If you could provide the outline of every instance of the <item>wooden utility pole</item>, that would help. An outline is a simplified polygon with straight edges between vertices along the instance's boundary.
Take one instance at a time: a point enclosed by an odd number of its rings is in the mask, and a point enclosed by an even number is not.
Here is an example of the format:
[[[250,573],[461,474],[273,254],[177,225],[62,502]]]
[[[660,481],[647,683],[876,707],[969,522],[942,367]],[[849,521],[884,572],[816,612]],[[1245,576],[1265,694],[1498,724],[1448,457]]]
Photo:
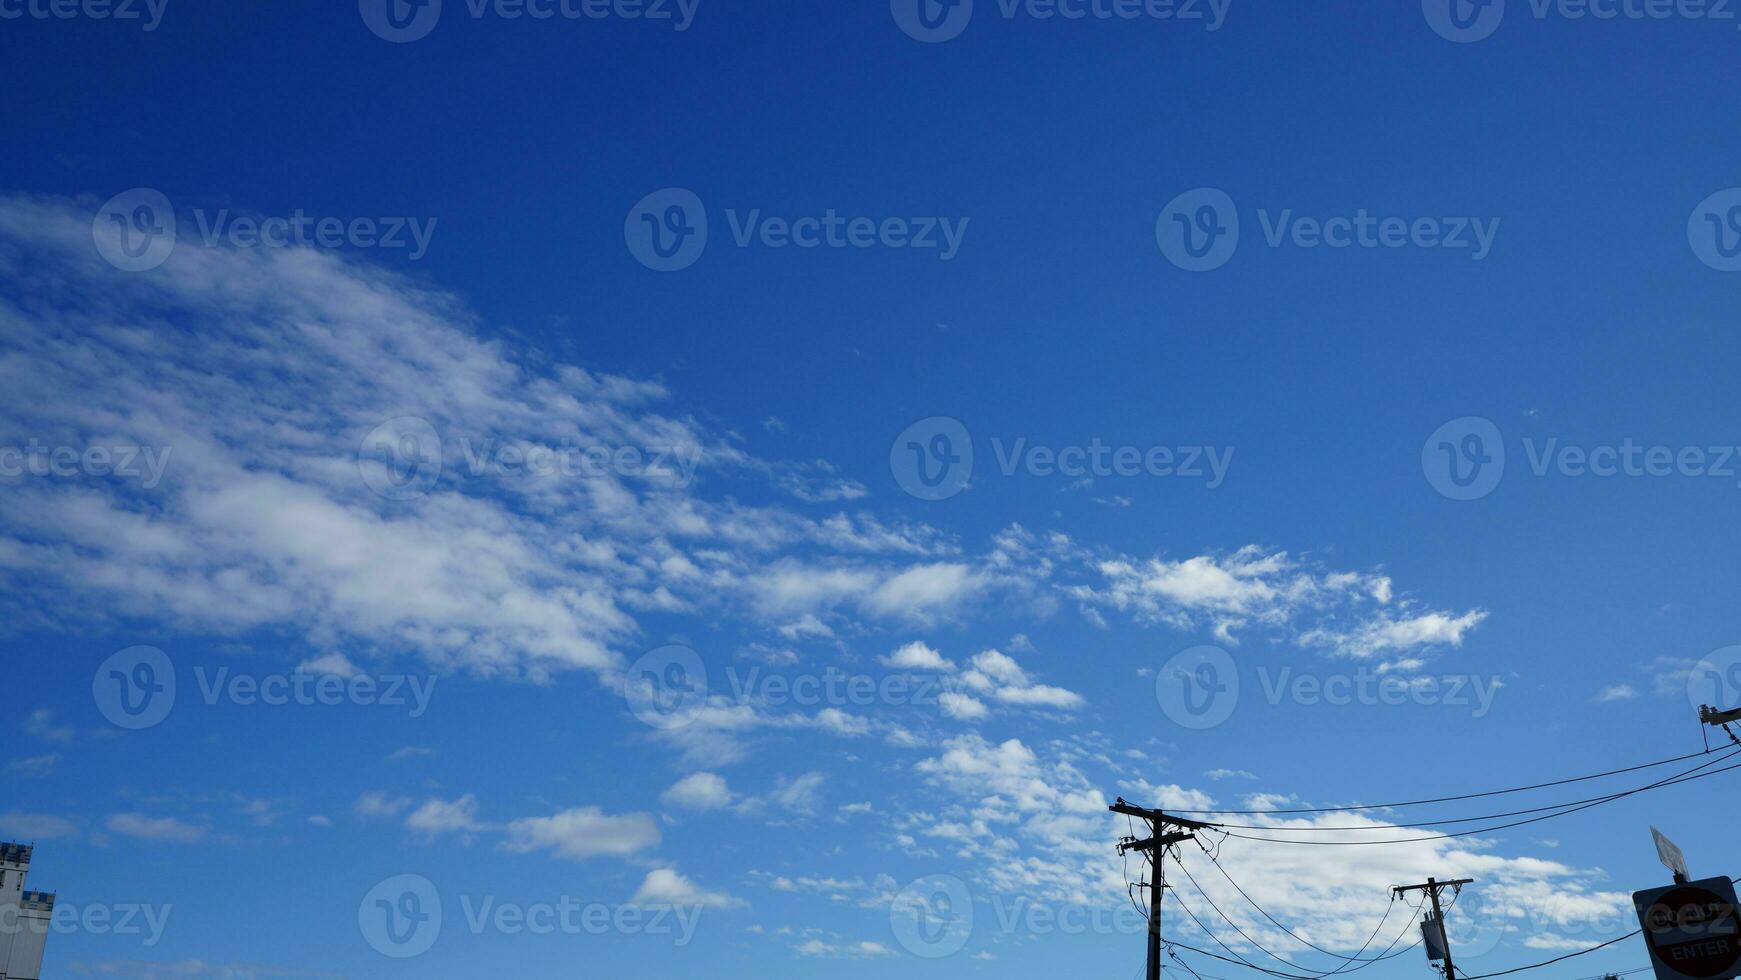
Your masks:
[[[1462,885],[1471,883],[1473,879],[1458,879],[1440,882],[1430,876],[1424,884],[1394,887],[1392,892],[1398,897],[1407,892],[1417,890],[1425,891],[1430,898],[1435,926],[1439,931],[1444,953],[1445,973],[1445,980],[1456,980],[1450,944],[1439,899],[1440,893],[1445,888],[1459,889]]]
[[[1175,828],[1205,829],[1212,825],[1167,815],[1161,810],[1141,807],[1126,802],[1120,797],[1108,810],[1144,820],[1148,825],[1150,836],[1144,839],[1126,838],[1117,844],[1120,855],[1135,851],[1145,853],[1151,866],[1150,895],[1147,937],[1147,980],[1161,980],[1161,935],[1162,905],[1165,887],[1163,861],[1167,847],[1195,837],[1189,830],[1171,830]]]

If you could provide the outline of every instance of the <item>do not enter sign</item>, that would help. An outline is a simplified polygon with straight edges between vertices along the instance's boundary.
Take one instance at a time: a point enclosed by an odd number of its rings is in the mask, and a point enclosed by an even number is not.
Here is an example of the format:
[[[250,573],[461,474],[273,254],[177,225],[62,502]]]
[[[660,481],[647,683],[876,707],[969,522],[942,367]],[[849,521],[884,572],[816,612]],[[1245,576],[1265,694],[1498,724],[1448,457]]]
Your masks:
[[[1726,980],[1741,974],[1741,919],[1738,915],[1736,890],[1727,877],[1719,877],[1637,892],[1633,897],[1658,980]]]

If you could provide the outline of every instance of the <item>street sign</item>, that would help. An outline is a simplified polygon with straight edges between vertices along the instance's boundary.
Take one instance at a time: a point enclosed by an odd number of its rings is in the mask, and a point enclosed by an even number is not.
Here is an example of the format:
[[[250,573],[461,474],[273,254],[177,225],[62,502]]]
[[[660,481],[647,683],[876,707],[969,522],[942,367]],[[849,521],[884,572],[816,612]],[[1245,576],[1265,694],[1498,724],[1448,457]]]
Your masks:
[[[1660,861],[1666,867],[1678,875],[1677,882],[1689,879],[1690,875],[1682,850],[1652,825],[1650,828]]]
[[[1734,885],[1727,877],[1719,877],[1640,891],[1632,896],[1658,980],[1727,980],[1741,975],[1741,918]]]

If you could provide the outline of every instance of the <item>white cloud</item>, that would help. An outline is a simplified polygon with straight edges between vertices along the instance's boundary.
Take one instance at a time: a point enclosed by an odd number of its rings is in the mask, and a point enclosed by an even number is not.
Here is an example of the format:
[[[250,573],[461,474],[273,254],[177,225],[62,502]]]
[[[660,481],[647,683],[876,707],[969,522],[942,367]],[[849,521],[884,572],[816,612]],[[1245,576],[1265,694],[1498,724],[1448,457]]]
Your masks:
[[[560,857],[577,860],[600,856],[626,857],[656,845],[662,840],[657,824],[650,815],[642,813],[609,816],[596,807],[580,807],[563,811],[548,817],[519,819],[508,823],[507,837],[502,846],[509,851],[520,853],[548,850]]]
[[[1205,777],[1212,780],[1239,779],[1257,779],[1256,775],[1246,770],[1238,769],[1217,768],[1204,773]]]
[[[1073,710],[1084,706],[1084,700],[1075,693],[1055,686],[1036,684],[1014,659],[998,650],[982,651],[970,660],[970,668],[960,675],[959,683],[979,695],[1012,706]],[[956,691],[951,691],[939,696],[940,707],[950,716],[967,720],[973,720],[985,716],[986,705],[978,698]]]
[[[882,943],[875,941],[864,941],[829,943],[817,938],[811,938],[793,947],[801,957],[825,959],[877,959],[893,957],[897,955]]]
[[[810,772],[782,782],[769,794],[769,801],[787,810],[803,814],[813,813],[819,807],[821,790],[826,778],[822,772]]]
[[[676,906],[702,906],[716,908],[735,908],[744,905],[742,901],[724,893],[707,891],[699,887],[672,868],[658,868],[648,873],[642,884],[630,900],[630,905],[651,906],[665,905]]]
[[[20,758],[8,763],[7,770],[17,775],[28,778],[39,778],[52,774],[58,766],[62,758],[59,753],[49,753],[42,755]]]
[[[354,808],[358,814],[369,817],[393,817],[411,805],[414,801],[407,797],[393,797],[379,791],[372,791],[364,794],[354,803]]]
[[[352,679],[362,676],[363,672],[342,653],[336,651],[302,661],[296,668],[297,672],[335,676],[346,679]]]
[[[989,711],[983,702],[973,696],[954,691],[946,691],[938,694],[938,702],[942,711],[950,717],[966,721],[975,721],[988,717]]]
[[[700,812],[723,808],[731,805],[734,799],[725,779],[717,774],[706,772],[698,772],[687,776],[666,790],[661,796],[661,800],[667,807]]]
[[[467,794],[457,799],[446,801],[436,798],[430,798],[406,817],[405,823],[408,828],[427,837],[433,837],[448,833],[466,833],[486,829],[477,819],[478,804],[475,795]]]
[[[881,658],[881,663],[890,668],[908,670],[951,672],[956,669],[954,664],[945,658],[936,650],[921,641],[912,641],[898,648],[890,654]]]
[[[1255,625],[1291,634],[1301,645],[1326,647],[1342,655],[1369,657],[1387,651],[1404,651],[1442,645],[1456,646],[1487,617],[1483,609],[1457,613],[1420,609],[1415,602],[1394,603],[1394,587],[1389,577],[1373,573],[1335,571],[1250,544],[1228,555],[1201,555],[1181,560],[1120,558],[1100,560],[1096,567],[1104,585],[1072,585],[1065,590],[1091,612],[1098,606],[1107,606],[1129,613],[1140,622],[1162,624],[1181,629],[1210,628],[1220,643],[1236,643],[1238,632]]]
[[[1634,699],[1639,696],[1638,691],[1632,686],[1628,684],[1618,684],[1605,687],[1598,693],[1595,700],[1599,703],[1605,703],[1617,701]]]
[[[149,841],[169,843],[195,843],[205,839],[209,832],[209,828],[189,824],[174,818],[155,818],[136,813],[119,813],[111,816],[106,823],[107,830],[124,836]]]
[[[31,711],[26,719],[26,731],[33,737],[47,741],[69,743],[75,738],[73,728],[55,725],[53,712],[46,708],[39,708]]]
[[[1302,644],[1327,646],[1342,654],[1364,658],[1390,651],[1403,651],[1443,645],[1461,646],[1465,635],[1483,622],[1488,614],[1482,610],[1473,610],[1459,615],[1433,612],[1397,617],[1382,613],[1345,632],[1328,629],[1312,630],[1301,637]]]
[[[982,588],[982,584],[966,563],[950,562],[915,566],[886,579],[870,594],[865,603],[869,610],[882,615],[924,621],[934,616],[950,614]]]

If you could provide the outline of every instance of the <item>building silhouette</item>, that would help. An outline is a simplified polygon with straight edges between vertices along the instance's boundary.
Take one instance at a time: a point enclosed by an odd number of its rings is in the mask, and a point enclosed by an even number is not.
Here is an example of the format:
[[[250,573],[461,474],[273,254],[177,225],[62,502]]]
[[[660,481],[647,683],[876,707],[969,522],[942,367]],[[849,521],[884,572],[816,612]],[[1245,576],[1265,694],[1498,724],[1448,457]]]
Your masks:
[[[42,961],[55,899],[54,893],[26,890],[26,881],[34,846],[0,841],[0,980],[40,980]]]

